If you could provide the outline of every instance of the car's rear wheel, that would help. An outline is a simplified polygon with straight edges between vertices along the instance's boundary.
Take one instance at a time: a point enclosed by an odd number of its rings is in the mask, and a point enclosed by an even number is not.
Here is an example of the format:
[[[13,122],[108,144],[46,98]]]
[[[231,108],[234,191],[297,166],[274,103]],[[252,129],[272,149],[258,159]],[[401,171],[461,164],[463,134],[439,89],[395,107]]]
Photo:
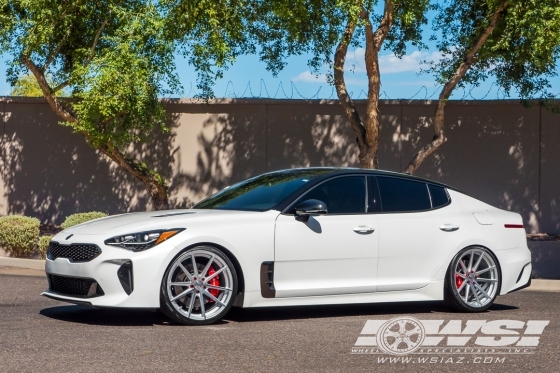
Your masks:
[[[235,269],[228,257],[216,248],[209,246],[197,246],[184,251],[173,260],[166,271],[162,281],[160,298],[161,310],[166,316],[177,322],[184,324],[211,324],[221,319],[230,309],[236,296],[238,283]]]
[[[498,294],[501,284],[501,279],[500,270],[497,259],[491,251],[486,248],[479,246],[472,246],[464,249],[457,254],[451,263],[446,274],[444,289],[444,298],[447,305],[454,310],[465,312],[481,312],[486,310],[492,305]]]

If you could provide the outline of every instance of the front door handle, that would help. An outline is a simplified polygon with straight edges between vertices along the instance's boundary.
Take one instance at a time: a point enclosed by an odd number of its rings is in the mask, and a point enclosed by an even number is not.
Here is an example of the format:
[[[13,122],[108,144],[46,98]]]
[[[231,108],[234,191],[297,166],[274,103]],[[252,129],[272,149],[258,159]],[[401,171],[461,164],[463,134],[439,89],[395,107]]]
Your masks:
[[[361,225],[363,226],[358,226],[353,229],[354,232],[361,234],[368,234],[374,232],[374,228],[368,227],[369,226],[365,226]]]
[[[457,231],[459,228],[459,226],[452,224],[443,224],[439,229],[446,232],[450,232]]]

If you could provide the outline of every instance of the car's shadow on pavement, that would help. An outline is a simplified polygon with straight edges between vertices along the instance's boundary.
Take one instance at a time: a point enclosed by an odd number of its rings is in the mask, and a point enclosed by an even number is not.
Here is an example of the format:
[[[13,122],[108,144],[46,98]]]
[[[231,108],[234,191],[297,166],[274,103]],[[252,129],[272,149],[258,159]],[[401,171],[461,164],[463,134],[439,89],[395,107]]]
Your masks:
[[[409,302],[403,303],[352,304],[340,305],[300,306],[255,308],[232,308],[228,314],[217,324],[226,324],[230,322],[261,322],[286,320],[365,316],[386,316],[406,314],[410,315],[421,314],[455,313],[447,308],[443,302]],[[179,325],[172,322],[159,312],[144,310],[105,308],[100,309],[77,305],[69,305],[44,308],[39,313],[46,317],[66,322],[94,325],[109,326],[142,326],[165,325]],[[518,307],[504,304],[493,304],[488,312],[504,311],[518,309]]]

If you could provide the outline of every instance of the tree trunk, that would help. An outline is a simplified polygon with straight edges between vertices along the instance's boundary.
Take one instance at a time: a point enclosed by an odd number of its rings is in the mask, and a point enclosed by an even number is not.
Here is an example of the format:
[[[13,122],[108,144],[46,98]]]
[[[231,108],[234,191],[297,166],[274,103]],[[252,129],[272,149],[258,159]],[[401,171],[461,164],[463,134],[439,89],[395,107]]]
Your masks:
[[[132,158],[128,158],[110,143],[97,146],[96,148],[120,167],[126,172],[142,182],[151,199],[154,210],[163,210],[169,208],[168,195],[168,188],[165,182],[156,173],[151,171],[141,164]],[[70,109],[56,98],[54,94],[55,91],[49,86],[42,70],[28,58],[24,57],[21,61],[34,75],[51,109],[60,117],[67,122],[72,123],[78,123],[78,119]],[[80,132],[88,141],[90,140],[86,132]]]
[[[379,112],[378,108],[380,87],[380,76],[378,55],[385,39],[392,25],[394,6],[392,0],[385,0],[384,14],[378,29],[374,32],[367,12],[363,9],[359,15],[366,23],[366,46],[365,61],[368,78],[368,94],[366,107],[365,120],[362,121],[353,101],[347,92],[344,75],[344,65],[348,47],[353,36],[358,18],[350,14],[345,31],[337,47],[334,58],[334,81],[337,94],[356,137],[359,150],[358,159],[362,168],[379,168],[379,162],[377,156],[379,141]]]
[[[427,158],[439,148],[447,139],[444,133],[444,121],[445,107],[448,100],[456,86],[465,75],[473,63],[476,55],[487,39],[494,30],[501,15],[510,3],[506,0],[501,3],[493,14],[489,23],[470,50],[465,55],[462,62],[456,71],[443,87],[438,99],[438,103],[436,108],[434,122],[434,135],[431,142],[419,150],[414,156],[404,171],[406,173],[413,174]]]

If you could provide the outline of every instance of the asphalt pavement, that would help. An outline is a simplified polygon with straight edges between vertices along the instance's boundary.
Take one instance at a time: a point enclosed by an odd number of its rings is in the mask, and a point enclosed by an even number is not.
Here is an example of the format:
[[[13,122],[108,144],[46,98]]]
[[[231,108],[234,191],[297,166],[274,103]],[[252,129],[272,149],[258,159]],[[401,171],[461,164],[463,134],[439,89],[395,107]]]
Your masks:
[[[48,286],[42,272],[29,270],[25,273],[7,270],[0,273],[0,372],[284,372],[560,372],[560,293],[525,290],[499,297],[490,311],[479,314],[452,313],[438,302],[244,309],[233,309],[220,324],[208,326],[192,327],[173,324],[158,313],[138,310],[94,309],[58,302],[38,295]],[[401,316],[409,316],[421,320],[443,320],[442,327],[454,320],[465,328],[468,320],[482,320],[502,324],[501,334],[517,339],[522,335],[532,336],[530,347],[499,347],[495,349],[472,344],[474,337],[500,332],[499,328],[484,327],[477,332],[464,349],[448,350],[433,348],[419,350],[403,357],[357,347],[356,343],[368,320],[387,320]],[[529,320],[541,321],[541,329],[529,331]],[[497,320],[517,320],[512,324],[504,323]],[[542,320],[550,321],[542,330]],[[438,333],[446,335],[442,328]]]

